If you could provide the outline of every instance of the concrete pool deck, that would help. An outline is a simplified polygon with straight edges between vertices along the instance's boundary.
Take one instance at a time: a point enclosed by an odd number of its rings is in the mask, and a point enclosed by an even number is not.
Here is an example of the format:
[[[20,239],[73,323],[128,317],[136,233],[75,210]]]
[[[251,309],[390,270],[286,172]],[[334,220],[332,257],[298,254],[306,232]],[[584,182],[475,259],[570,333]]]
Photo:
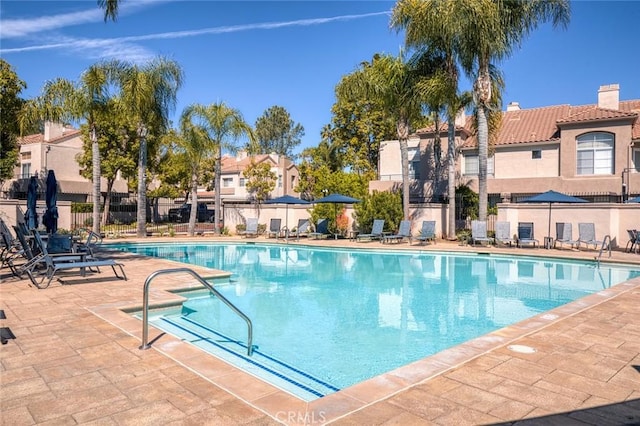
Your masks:
[[[122,310],[141,306],[143,281],[154,271],[178,266],[174,262],[122,253],[113,254],[124,263],[129,281],[115,280],[110,271],[84,278],[70,277],[66,286],[54,281],[48,289],[39,290],[1,271],[0,306],[6,316],[0,323],[17,337],[0,347],[0,423],[10,425],[51,424],[105,424],[122,425],[161,424],[332,424],[336,425],[421,424],[609,424],[640,424],[640,278],[634,279],[440,353],[317,400],[306,403],[224,363],[179,340],[150,328],[151,350],[140,351],[141,323]],[[342,240],[301,241],[305,244],[373,248],[470,251],[593,259],[597,252],[591,251],[469,247],[445,242],[423,246],[403,244],[382,246],[379,242],[357,243]],[[178,297],[164,290],[190,285],[186,276],[168,275],[155,281],[149,297],[153,305],[175,302]],[[613,251],[612,261],[640,264],[640,255]],[[274,242],[274,239],[196,238],[183,240],[247,241]],[[178,242],[182,238],[151,238],[145,242]],[[536,349],[534,353],[511,351],[515,345]],[[216,271],[193,267],[205,276],[216,275]]]

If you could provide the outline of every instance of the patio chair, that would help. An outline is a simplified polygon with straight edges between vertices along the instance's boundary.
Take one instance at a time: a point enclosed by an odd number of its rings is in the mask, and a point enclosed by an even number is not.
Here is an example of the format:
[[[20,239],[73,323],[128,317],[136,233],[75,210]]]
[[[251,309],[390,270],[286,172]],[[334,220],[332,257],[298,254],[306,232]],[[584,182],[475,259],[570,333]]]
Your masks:
[[[531,222],[518,222],[518,239],[517,246],[522,248],[522,245],[531,245],[535,248],[539,246],[539,241],[534,238],[534,224]]]
[[[422,222],[422,227],[419,235],[415,239],[420,242],[421,245],[426,243],[430,241],[436,242],[435,233],[436,221],[430,220],[426,220]]]
[[[487,221],[473,220],[471,224],[472,226],[472,234],[471,238],[472,246],[479,242],[481,243],[486,242],[490,244],[494,242],[494,238],[488,237],[487,232]]]
[[[383,237],[383,242],[389,243],[394,242],[398,243],[402,242],[406,240],[411,244],[411,238],[412,240],[411,231],[411,220],[401,220],[397,234],[387,235]]]
[[[240,231],[239,234],[244,236],[245,238],[252,237],[257,237],[258,235],[258,219],[256,218],[247,218],[246,221],[246,227],[244,231]]]
[[[17,275],[16,265],[14,264],[14,260],[23,257],[23,250],[20,243],[11,233],[5,222],[0,217],[0,268],[7,266],[13,275]]]
[[[268,230],[267,231],[267,238],[270,238],[272,235],[275,239],[281,236],[282,229],[281,228],[281,219],[279,218],[273,218],[271,219],[270,220],[270,225]]]
[[[560,222],[556,224],[556,238],[554,242],[554,249],[559,242],[562,249],[563,244],[569,244],[572,248],[578,245],[578,241],[572,239],[572,223],[566,223]]]
[[[300,219],[299,218],[297,227],[293,230],[289,232],[289,237],[296,237],[296,239],[298,239],[302,236],[304,236],[308,235],[309,231],[310,224],[309,219]]]
[[[516,242],[511,233],[510,222],[508,221],[496,221],[495,226],[495,239],[496,243],[500,243],[512,247]]]
[[[310,238],[319,239],[324,238],[330,234],[328,227],[329,223],[328,219],[324,218],[320,218],[317,222],[315,229],[315,231],[309,233],[308,236]]]
[[[589,249],[589,245],[594,245],[594,249],[598,249],[596,248],[604,242],[596,239],[595,230],[595,223],[579,223],[578,226],[579,233],[578,240],[578,249],[580,249],[580,245],[583,244]]]
[[[634,251],[634,246],[636,254],[640,249],[640,231],[634,229],[632,230],[627,230],[628,235],[629,239],[627,243],[625,248],[625,252],[629,252],[630,253]]]
[[[381,240],[383,236],[383,230],[385,221],[381,219],[374,219],[371,232],[366,234],[360,234],[356,236],[356,241],[371,241],[376,239]]]
[[[41,253],[33,259],[30,265],[25,271],[29,277],[30,281],[39,289],[45,288],[49,286],[54,277],[58,276],[58,272],[78,269],[82,276],[85,276],[87,270],[94,272],[100,272],[98,268],[104,266],[110,266],[118,279],[127,280],[123,264],[119,263],[112,259],[104,259],[88,258],[82,254],[76,254],[74,259],[72,255],[62,257],[57,257],[49,254],[46,246],[43,242],[39,233],[37,230],[32,230],[34,241]],[[120,269],[119,275],[116,266]]]

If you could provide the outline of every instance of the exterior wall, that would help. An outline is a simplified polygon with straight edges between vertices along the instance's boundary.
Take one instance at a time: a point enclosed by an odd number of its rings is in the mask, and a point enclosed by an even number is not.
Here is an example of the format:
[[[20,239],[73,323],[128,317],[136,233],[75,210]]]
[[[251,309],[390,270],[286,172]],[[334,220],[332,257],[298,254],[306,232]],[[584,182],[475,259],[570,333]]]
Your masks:
[[[495,170],[494,179],[508,179],[548,177],[555,177],[559,176],[559,144],[542,145],[515,146],[511,148],[500,148],[496,149],[494,162],[495,166]],[[532,150],[541,150],[541,158],[537,159],[532,159]]]
[[[0,215],[13,232],[12,225],[17,225],[18,222],[24,222],[24,213],[27,209],[26,202],[25,200],[0,200]],[[71,202],[63,201],[58,201],[56,204],[58,211],[58,229],[71,230]],[[41,225],[42,215],[46,209],[46,203],[42,200],[38,200],[36,210],[38,214],[38,220],[40,224],[39,229],[45,230],[44,226]]]
[[[393,140],[391,141],[385,141],[381,142],[379,152],[379,165],[378,170],[379,180],[384,181],[402,181],[402,168],[399,141],[397,140]],[[416,137],[411,137],[407,142],[408,148],[418,148],[422,155],[423,150],[420,147],[421,143],[420,139]]]

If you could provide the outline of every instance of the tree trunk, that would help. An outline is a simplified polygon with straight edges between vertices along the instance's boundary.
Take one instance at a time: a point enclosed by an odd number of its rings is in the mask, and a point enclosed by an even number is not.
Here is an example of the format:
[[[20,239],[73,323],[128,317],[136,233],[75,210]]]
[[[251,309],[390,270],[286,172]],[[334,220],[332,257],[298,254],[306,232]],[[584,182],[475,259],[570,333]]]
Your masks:
[[[138,166],[137,211],[137,237],[147,237],[146,226],[146,176],[147,154],[146,131],[146,127],[142,124],[139,129],[140,145]]]
[[[455,179],[456,175],[455,164],[456,153],[455,134],[455,115],[449,114],[448,121],[448,140],[447,151],[448,179],[448,195],[449,201],[448,222],[447,239],[455,239],[456,235],[456,196],[455,192],[456,184]]]
[[[221,166],[222,156],[221,151],[222,147],[218,144],[216,148],[215,178],[215,202],[214,209],[215,207],[214,224],[214,231],[215,235],[220,235],[220,229],[219,225],[221,222],[221,191],[222,187],[221,180]]]
[[[483,221],[487,219],[488,203],[487,174],[488,140],[489,140],[488,130],[487,113],[486,105],[490,102],[491,96],[491,82],[488,65],[480,67],[479,75],[474,85],[474,94],[476,98],[477,107],[478,145],[478,161],[479,165],[478,178],[479,210],[478,219]]]
[[[101,185],[100,152],[95,126],[93,126],[91,131],[92,153],[92,175],[93,183],[92,192],[93,200],[92,223],[92,229],[96,234],[100,235],[100,212],[101,190],[100,183]]]
[[[106,193],[104,201],[104,206],[101,224],[103,227],[109,224],[110,206],[111,196],[112,190],[115,180],[110,178],[107,182],[107,186]]]
[[[197,194],[198,176],[196,171],[193,171],[191,178],[191,205],[189,222],[188,229],[188,236],[194,236],[195,232],[195,226],[197,218]]]
[[[409,124],[407,119],[403,118],[398,121],[397,128],[401,158],[402,175],[403,201],[403,212],[404,220],[409,220],[409,195],[410,190],[409,179],[408,154],[408,143],[407,143],[409,132]]]

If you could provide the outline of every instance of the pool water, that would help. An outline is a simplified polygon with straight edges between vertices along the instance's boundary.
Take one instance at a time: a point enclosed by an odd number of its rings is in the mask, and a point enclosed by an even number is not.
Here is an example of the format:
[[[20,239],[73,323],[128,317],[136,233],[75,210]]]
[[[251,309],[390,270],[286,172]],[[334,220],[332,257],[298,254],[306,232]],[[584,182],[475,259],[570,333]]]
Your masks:
[[[233,272],[228,284],[215,283],[217,289],[253,321],[255,353],[251,358],[246,356],[247,325],[229,309],[206,291],[184,293],[188,299],[181,307],[151,315],[150,322],[159,328],[177,335],[306,400],[312,400],[501,328],[640,275],[640,270],[625,266],[532,257],[404,251],[353,250],[258,244],[154,244],[132,244],[109,245],[114,248]]]

